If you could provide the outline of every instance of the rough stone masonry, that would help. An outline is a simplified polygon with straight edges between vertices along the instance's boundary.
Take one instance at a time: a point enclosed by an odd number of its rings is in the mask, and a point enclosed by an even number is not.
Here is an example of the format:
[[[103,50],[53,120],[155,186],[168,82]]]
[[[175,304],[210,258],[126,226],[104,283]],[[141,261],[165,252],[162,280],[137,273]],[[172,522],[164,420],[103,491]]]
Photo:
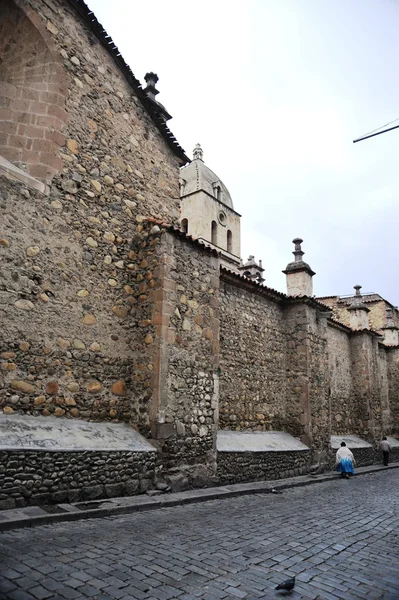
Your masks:
[[[260,456],[223,456],[218,467],[217,431],[224,428],[239,431],[285,431],[309,446],[311,460],[264,457],[265,475],[308,469],[312,463],[328,468],[330,435],[359,434],[375,445],[382,433],[395,435],[399,428],[399,346],[386,344],[371,328],[357,331],[331,318],[327,307],[310,296],[288,296],[222,268],[219,251],[180,232],[179,168],[189,161],[166,125],[167,113],[145,92],[82,0],[0,0],[0,13],[5,16],[0,27],[0,274],[0,405],[5,419],[15,416],[57,417],[66,429],[73,418],[94,422],[126,423],[152,442],[154,458],[138,457],[133,473],[146,472],[145,483],[126,486],[128,458],[120,454],[120,481],[115,481],[114,468],[98,469],[94,466],[115,465],[115,459],[88,453],[74,465],[58,452],[5,448],[0,469],[0,503],[38,503],[42,494],[67,496],[89,484],[95,496],[139,492],[162,481],[175,490],[207,485],[256,477]]]

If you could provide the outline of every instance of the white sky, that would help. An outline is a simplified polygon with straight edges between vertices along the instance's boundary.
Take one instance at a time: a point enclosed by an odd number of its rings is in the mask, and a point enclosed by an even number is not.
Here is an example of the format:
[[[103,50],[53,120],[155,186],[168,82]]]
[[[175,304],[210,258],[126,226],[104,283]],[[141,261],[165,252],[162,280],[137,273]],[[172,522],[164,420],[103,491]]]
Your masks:
[[[154,70],[159,76],[159,99],[173,116],[168,125],[190,157],[195,144],[201,142],[205,162],[223,181],[230,191],[235,209],[242,214],[241,234],[243,259],[252,254],[263,260],[267,285],[285,292],[285,276],[280,272],[292,258],[292,239],[297,236],[304,238],[304,258],[316,272],[314,290],[315,295],[350,294],[354,284],[361,284],[364,292],[376,292],[399,305],[399,281],[397,275],[399,204],[398,156],[399,146],[399,129],[356,144],[351,140],[398,117],[399,0],[203,0],[195,2],[188,0],[89,0],[88,4],[114,41],[137,78],[144,83],[144,73]]]

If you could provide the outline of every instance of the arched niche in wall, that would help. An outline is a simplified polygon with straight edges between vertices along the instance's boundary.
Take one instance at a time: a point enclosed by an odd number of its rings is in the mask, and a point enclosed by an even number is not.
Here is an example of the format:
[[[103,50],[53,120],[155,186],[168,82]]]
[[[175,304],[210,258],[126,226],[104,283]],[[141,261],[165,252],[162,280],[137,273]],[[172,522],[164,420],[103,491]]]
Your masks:
[[[49,183],[56,172],[61,170],[61,161],[57,154],[57,149],[66,142],[61,130],[66,122],[67,114],[64,107],[67,90],[66,78],[60,56],[56,50],[51,36],[38,15],[20,0],[0,0],[0,155],[39,180]]]
[[[181,222],[181,231],[186,234],[188,233],[188,221],[185,217]]]

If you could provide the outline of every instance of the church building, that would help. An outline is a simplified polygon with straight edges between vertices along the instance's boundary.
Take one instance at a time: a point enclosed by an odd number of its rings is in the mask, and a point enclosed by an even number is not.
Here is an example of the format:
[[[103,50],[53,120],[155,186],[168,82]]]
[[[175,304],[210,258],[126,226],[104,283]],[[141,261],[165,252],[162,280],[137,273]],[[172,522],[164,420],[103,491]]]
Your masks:
[[[176,491],[239,482],[280,478],[332,469],[334,450],[344,439],[361,466],[378,461],[377,443],[386,434],[392,446],[392,460],[399,460],[399,321],[397,308],[377,294],[362,294],[360,285],[349,297],[316,298],[317,277],[304,255],[302,238],[293,239],[293,261],[287,239],[286,292],[268,288],[262,261],[241,258],[240,219],[226,185],[205,163],[202,148],[197,144],[191,161],[169,128],[170,113],[158,100],[157,74],[148,72],[141,83],[84,0],[0,0],[0,344],[0,508],[70,502],[144,493],[158,486]],[[267,271],[285,266],[268,264]]]

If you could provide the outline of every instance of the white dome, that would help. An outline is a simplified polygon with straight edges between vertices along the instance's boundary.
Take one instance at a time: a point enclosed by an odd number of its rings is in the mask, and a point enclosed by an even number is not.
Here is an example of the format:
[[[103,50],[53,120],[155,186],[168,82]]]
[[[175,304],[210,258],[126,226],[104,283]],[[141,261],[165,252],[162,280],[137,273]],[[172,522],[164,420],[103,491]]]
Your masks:
[[[203,161],[203,153],[199,144],[197,144],[194,153],[193,161],[181,169],[181,198],[198,191],[203,191],[224,204],[234,210],[232,200],[229,191],[223,183],[212,170],[208,168]]]

